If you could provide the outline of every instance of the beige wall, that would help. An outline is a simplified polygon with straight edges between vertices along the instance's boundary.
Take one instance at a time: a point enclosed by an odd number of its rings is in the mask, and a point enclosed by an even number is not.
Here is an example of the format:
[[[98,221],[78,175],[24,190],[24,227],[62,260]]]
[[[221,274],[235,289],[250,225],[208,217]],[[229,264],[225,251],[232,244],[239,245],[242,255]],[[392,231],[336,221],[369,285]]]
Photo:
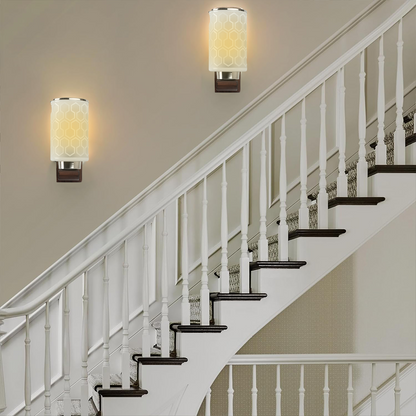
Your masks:
[[[0,304],[10,298],[231,117],[365,7],[371,1],[293,1],[241,0],[237,5],[249,11],[249,71],[243,75],[241,94],[227,95],[215,94],[213,90],[213,74],[208,72],[207,38],[208,12],[212,7],[228,5],[222,0],[108,1],[2,0],[0,25],[1,59],[1,219]],[[90,161],[85,164],[83,184],[56,184],[55,179],[55,166],[49,159],[49,127],[50,99],[63,96],[80,96],[90,100]]]
[[[414,354],[416,347],[416,265],[415,261],[416,243],[416,205],[414,204],[273,320],[247,342],[238,353],[245,354],[291,354],[324,353],[402,354]],[[306,396],[305,407],[306,414],[313,415],[322,414],[323,404],[322,394],[324,370],[322,366],[306,366],[305,371]],[[268,416],[275,414],[275,368],[267,366],[258,369],[259,415]],[[235,414],[242,416],[251,414],[251,367],[234,367]],[[299,366],[282,368],[282,397],[283,415],[296,415],[298,410]],[[346,415],[346,367],[330,367],[330,410],[334,416]],[[226,368],[219,375],[212,387],[212,416],[226,415],[227,403],[228,373]],[[370,368],[361,366],[354,369],[355,402],[357,403],[369,394],[370,380]],[[394,373],[393,366],[380,366],[377,370],[377,386]],[[202,407],[199,414],[204,415]]]

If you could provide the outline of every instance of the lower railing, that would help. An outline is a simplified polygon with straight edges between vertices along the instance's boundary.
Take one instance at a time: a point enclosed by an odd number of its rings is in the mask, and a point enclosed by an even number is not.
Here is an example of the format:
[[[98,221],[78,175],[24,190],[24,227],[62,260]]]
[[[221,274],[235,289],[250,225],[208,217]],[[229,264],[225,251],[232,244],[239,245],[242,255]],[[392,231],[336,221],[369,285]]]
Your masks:
[[[323,380],[312,380],[315,384],[322,383],[323,407],[323,416],[330,416],[330,391],[329,380],[330,366],[343,365],[347,367],[347,388],[345,392],[347,399],[347,407],[344,414],[348,416],[353,416],[354,406],[353,364],[368,364],[371,368],[371,385],[369,389],[371,405],[371,416],[378,415],[376,407],[378,391],[376,381],[376,369],[378,364],[389,364],[394,366],[395,377],[394,398],[394,416],[400,416],[401,400],[401,389],[400,385],[401,373],[401,365],[412,363],[416,363],[416,355],[370,355],[348,354],[287,354],[278,355],[272,354],[256,355],[235,355],[228,363],[228,416],[234,416],[234,397],[233,366],[251,366],[252,372],[251,405],[253,416],[258,416],[257,366],[274,366],[276,373],[276,383],[275,394],[276,416],[282,416],[282,397],[283,393],[281,379],[281,367],[290,365],[300,367],[299,380],[299,409],[298,416],[305,416],[305,397],[306,393],[305,384],[305,366],[324,365],[324,375]],[[211,416],[211,398],[212,392],[210,387],[207,393],[205,401],[205,416]]]

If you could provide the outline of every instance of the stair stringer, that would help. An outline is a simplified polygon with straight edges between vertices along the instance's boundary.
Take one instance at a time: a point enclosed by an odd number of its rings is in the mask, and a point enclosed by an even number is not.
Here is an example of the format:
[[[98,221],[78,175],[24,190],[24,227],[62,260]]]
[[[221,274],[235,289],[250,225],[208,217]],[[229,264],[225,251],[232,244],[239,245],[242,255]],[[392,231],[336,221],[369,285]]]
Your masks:
[[[185,416],[196,415],[209,387],[229,360],[251,337],[354,252],[367,241],[416,201],[416,174],[377,174],[369,179],[373,196],[383,196],[387,199],[376,207],[365,206],[355,207],[342,206],[334,208],[337,226],[347,229],[347,233],[334,240],[334,238],[301,238],[291,241],[291,249],[301,254],[308,265],[298,270],[259,270],[252,272],[253,283],[258,289],[267,293],[268,297],[259,302],[219,302],[214,306],[217,323],[227,324],[228,330],[218,334],[178,334],[178,355],[187,357],[189,361],[180,367],[158,366],[141,366],[141,386],[149,391],[148,395],[134,402],[134,409],[137,415],[148,415],[152,414],[171,399],[173,385],[175,392],[183,389],[184,393],[177,408],[169,414]],[[118,407],[123,409],[123,414],[129,414],[128,404],[120,401]],[[106,411],[104,406],[102,416],[115,415]],[[116,408],[117,404],[113,403],[112,409]]]

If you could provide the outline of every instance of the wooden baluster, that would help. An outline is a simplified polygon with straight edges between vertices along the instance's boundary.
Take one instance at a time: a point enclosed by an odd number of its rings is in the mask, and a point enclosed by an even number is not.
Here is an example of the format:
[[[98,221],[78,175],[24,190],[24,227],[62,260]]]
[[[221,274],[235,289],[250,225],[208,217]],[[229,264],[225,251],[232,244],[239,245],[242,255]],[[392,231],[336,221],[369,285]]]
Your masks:
[[[347,416],[353,416],[353,391],[354,391],[352,383],[352,364],[348,364],[348,378],[347,397],[348,402],[347,406],[348,406]]]
[[[362,51],[360,58],[360,72],[359,76],[360,82],[359,114],[359,158],[357,166],[357,197],[368,197],[368,164],[366,160],[366,150],[365,146],[366,144],[366,108],[365,85],[366,74],[365,71],[365,51]]]
[[[305,97],[302,102],[302,117],[300,122],[301,126],[301,139],[300,162],[300,198],[299,221],[299,229],[309,229],[309,210],[307,206],[307,155],[306,132],[306,102]]]
[[[282,415],[281,410],[281,401],[282,391],[281,387],[280,370],[280,366],[278,363],[276,370],[276,387],[275,391],[276,395],[276,416],[280,416]]]
[[[378,97],[377,104],[378,126],[377,140],[376,155],[376,165],[386,165],[386,146],[384,140],[384,131],[385,109],[385,94],[384,71],[384,63],[385,59],[384,55],[383,38],[382,34],[379,41],[378,73]]]
[[[288,261],[288,236],[287,213],[286,209],[287,193],[286,159],[286,145],[285,122],[285,114],[283,114],[281,122],[281,129],[280,144],[281,148],[280,167],[279,189],[280,195],[280,222],[278,228],[278,257],[279,261]]]
[[[260,223],[259,233],[260,233],[258,244],[258,260],[263,261],[268,261],[268,241],[266,236],[267,230],[266,220],[267,210],[267,190],[266,167],[266,158],[267,154],[266,147],[265,130],[263,130],[261,140],[260,163],[260,188],[259,201]]]
[[[128,261],[128,242],[126,239],[124,242],[124,251],[123,274],[123,293],[122,316],[122,346],[121,350],[122,366],[122,389],[130,389],[130,363],[129,340],[129,300],[128,277],[128,270],[129,266]]]
[[[257,396],[258,392],[257,385],[256,366],[257,365],[253,365],[252,374],[252,390],[251,388],[252,396],[252,416],[257,416]]]
[[[377,392],[377,387],[375,383],[375,379],[376,365],[375,363],[372,363],[372,382],[370,392],[371,390],[371,416],[376,416],[376,410]]]
[[[202,230],[201,253],[201,269],[202,273],[201,280],[200,300],[201,304],[201,325],[210,325],[209,308],[209,303],[208,272],[208,221],[207,214],[208,216],[207,183],[207,179],[205,176],[203,183],[203,190],[202,213]]]
[[[227,198],[227,191],[226,168],[226,162],[224,161],[222,168],[222,181],[221,185],[222,191],[222,198],[221,221],[221,260],[220,283],[220,293],[229,293],[229,282],[228,259],[228,221]]]
[[[106,255],[104,258],[104,265],[103,288],[103,357],[102,376],[103,388],[106,389],[110,388],[110,365],[109,342],[110,325],[109,316],[109,286],[108,263],[108,258]]]
[[[318,229],[328,229],[328,195],[326,189],[326,174],[327,154],[326,131],[326,110],[325,87],[325,82],[321,86],[320,123],[320,138],[319,159],[320,169],[319,192],[317,200],[318,208]]]
[[[51,366],[50,343],[50,322],[49,317],[50,305],[48,300],[45,305],[45,323],[44,327],[45,331],[45,348],[44,371],[44,391],[45,389],[44,398],[44,403],[45,415],[51,415],[51,398],[50,400],[51,392]]]
[[[4,411],[6,409],[7,405],[6,400],[5,389],[4,376],[2,358],[2,351],[1,342],[0,345],[0,413]],[[0,329],[0,338],[1,337],[7,333],[5,332]],[[4,323],[4,322],[1,318],[0,321],[0,328]]]
[[[345,158],[346,142],[346,134],[345,111],[345,91],[344,68],[341,68],[338,72],[338,119],[337,140],[339,152],[339,157],[337,185],[337,197],[348,197],[348,191],[347,176],[345,172],[346,168]]]
[[[142,288],[143,318],[142,348],[142,357],[150,357],[151,353],[150,347],[149,320],[149,278],[148,267],[149,249],[147,237],[148,229],[148,224],[145,224],[143,228],[143,273]]]
[[[181,226],[182,234],[181,236],[182,240],[181,254],[182,264],[182,304],[181,302],[182,319],[181,321],[182,325],[190,325],[190,314],[189,291],[189,277],[188,254],[188,224],[187,201],[187,195],[186,191],[183,197],[182,218],[182,228]]]
[[[396,362],[395,377],[395,386],[394,390],[395,402],[395,409],[394,416],[400,416],[401,411],[400,397],[401,393],[400,380],[400,364]]]
[[[166,210],[163,210],[163,230],[162,234],[163,238],[162,257],[162,283],[161,287],[162,291],[161,328],[161,351],[162,357],[170,357],[170,343],[168,309],[168,268],[167,245],[167,236],[168,238],[167,223]]]
[[[25,394],[24,393],[25,399],[25,415],[30,416],[31,412],[31,374],[30,351],[30,346],[31,342],[30,337],[30,330],[29,315],[26,315],[26,326],[25,349],[25,386],[24,390]]]
[[[233,416],[233,401],[234,397],[233,380],[233,370],[232,365],[229,365],[229,386],[227,391],[228,395],[228,416]]]
[[[206,393],[205,404],[205,416],[211,416],[211,388],[209,388],[207,394]]]
[[[324,404],[324,416],[329,416],[329,395],[330,391],[329,386],[329,367],[327,363],[325,366],[325,376],[323,392]]]
[[[402,31],[403,22],[401,18],[398,27],[397,57],[396,93],[396,129],[394,135],[394,165],[405,165],[405,132],[403,126],[403,113],[404,91],[403,68],[403,40]]]
[[[71,407],[70,384],[70,339],[69,316],[70,312],[69,305],[69,293],[68,286],[66,286],[63,291],[64,303],[64,311],[63,334],[63,362],[64,384],[64,394],[63,398],[64,410],[64,416],[71,416]]]
[[[88,291],[88,272],[86,271],[83,276],[82,317],[82,328],[81,351],[82,368],[81,375],[81,416],[88,416],[88,401],[89,397],[88,392],[88,304],[89,300]]]
[[[304,416],[304,403],[305,397],[304,378],[304,365],[301,365],[300,379],[299,398],[299,416]]]
[[[248,145],[243,146],[242,167],[241,171],[242,177],[241,208],[241,246],[240,269],[240,293],[250,293],[249,274],[249,260],[247,239],[248,227],[248,198],[247,194],[248,184]]]

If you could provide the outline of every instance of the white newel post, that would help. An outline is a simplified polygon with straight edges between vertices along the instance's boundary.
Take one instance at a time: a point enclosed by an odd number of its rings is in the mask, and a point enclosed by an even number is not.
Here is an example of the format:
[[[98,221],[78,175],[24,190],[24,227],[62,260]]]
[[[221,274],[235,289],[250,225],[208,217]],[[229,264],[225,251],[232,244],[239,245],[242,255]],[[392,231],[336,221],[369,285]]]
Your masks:
[[[327,363],[325,366],[325,375],[323,392],[324,404],[324,416],[329,416],[329,395],[330,391],[329,386],[329,367]]]
[[[167,238],[168,236],[167,225],[166,208],[163,211],[163,230],[162,235],[163,239],[162,256],[162,282],[161,286],[162,294],[161,322],[161,351],[162,357],[169,357],[170,355],[169,319],[168,316],[168,268],[167,245]]]
[[[306,132],[306,101],[305,97],[302,101],[302,117],[300,122],[301,126],[301,138],[300,161],[300,198],[299,221],[299,229],[309,229],[309,210],[307,206],[307,155]]]
[[[51,415],[51,398],[50,400],[51,392],[51,365],[50,342],[50,331],[49,308],[49,301],[47,301],[45,305],[45,323],[44,327],[45,331],[45,347],[44,370],[44,390],[45,388],[44,397],[44,415]]]
[[[300,370],[300,379],[299,398],[299,416],[304,416],[304,403],[305,397],[304,378],[304,366],[302,363]]]
[[[6,402],[5,387],[4,378],[3,365],[2,361],[2,357],[1,342],[0,345],[0,413],[4,411],[7,407]],[[1,337],[6,333],[0,329],[0,338]],[[1,324],[2,326],[4,322],[1,318],[0,320],[0,327],[1,329]]]
[[[372,363],[372,371],[371,390],[370,388],[371,394],[371,416],[376,416],[376,410],[377,392],[377,388],[375,379],[376,365],[375,363]]]
[[[182,218],[181,237],[182,241],[181,248],[182,278],[182,291],[181,314],[182,318],[181,321],[182,325],[190,325],[190,314],[189,291],[189,279],[188,252],[188,224],[187,201],[187,195],[186,191],[183,197]]]
[[[128,260],[128,242],[126,239],[124,242],[124,251],[123,274],[123,294],[122,317],[122,346],[121,350],[122,368],[122,389],[130,389],[130,364],[129,341],[129,300],[128,277],[128,271],[129,267]]]
[[[66,286],[63,293],[64,303],[64,311],[63,334],[63,361],[64,383],[64,394],[63,398],[64,410],[64,416],[71,416],[71,406],[70,383],[70,339],[69,316],[70,312],[69,305],[69,293],[68,286]]]
[[[321,88],[320,120],[320,137],[319,160],[320,171],[319,176],[319,191],[317,200],[318,208],[318,229],[328,229],[328,195],[326,189],[326,169],[327,159],[326,161],[327,154],[326,131],[326,109],[325,86],[325,81]]]
[[[257,416],[257,397],[258,393],[257,384],[256,365],[253,365],[252,370],[252,387],[251,391],[252,395],[252,416]]]
[[[108,263],[108,257],[105,255],[104,260],[103,290],[103,361],[102,372],[103,388],[107,389],[110,388],[110,369],[109,338],[110,329],[109,314],[109,286]]]
[[[248,200],[247,196],[248,182],[248,144],[243,147],[242,166],[241,172],[242,176],[241,208],[241,246],[240,269],[240,293],[249,293],[250,289],[249,278],[250,274],[249,267],[249,260],[247,239],[248,227]]]
[[[282,391],[281,386],[280,371],[280,367],[279,363],[276,367],[276,387],[275,391],[276,395],[276,416],[280,416],[282,415],[281,410],[281,399]]]
[[[148,263],[149,249],[147,237],[148,224],[145,224],[143,228],[143,268],[142,291],[143,315],[142,349],[142,357],[150,357],[151,353],[150,346],[149,321],[149,286]]]
[[[203,181],[203,190],[202,213],[202,224],[201,257],[201,272],[202,270],[201,283],[200,297],[201,307],[201,325],[210,325],[209,309],[209,305],[210,299],[209,299],[208,276],[208,217],[207,182],[207,178],[205,177]]]
[[[221,203],[222,201],[221,216],[221,260],[220,283],[220,293],[229,293],[229,282],[228,259],[228,220],[227,197],[227,190],[226,167],[226,162],[224,161],[222,168],[222,183],[221,181],[222,196]]]
[[[211,416],[211,388],[209,388],[206,395],[205,402],[205,416]]]
[[[82,328],[81,351],[82,368],[81,375],[81,416],[88,416],[88,349],[88,304],[89,300],[88,291],[88,271],[86,271],[83,276],[82,317]]]
[[[394,165],[405,165],[405,132],[403,126],[403,113],[404,91],[403,68],[403,43],[402,28],[403,22],[402,19],[399,21],[398,30],[397,55],[397,64],[396,87],[396,129],[394,135]]]
[[[228,416],[233,416],[233,402],[234,398],[233,379],[233,369],[232,365],[229,365],[229,384],[227,392],[228,394]]]
[[[26,315],[26,326],[25,349],[25,385],[24,389],[25,405],[25,416],[31,416],[31,374],[30,351],[30,346],[31,342],[30,335],[30,326],[29,315]]]
[[[266,236],[267,230],[266,220],[267,210],[267,190],[266,167],[266,158],[267,154],[266,147],[265,130],[263,130],[261,140],[260,163],[260,185],[259,202],[260,222],[258,246],[258,261],[268,261],[268,241]]]
[[[338,104],[337,119],[337,141],[339,153],[339,158],[337,184],[337,197],[348,197],[348,185],[347,176],[345,172],[346,168],[345,158],[346,142],[345,102],[345,91],[344,68],[341,68],[338,72],[338,79],[337,100]]]
[[[385,96],[384,73],[384,62],[385,60],[383,46],[384,41],[382,35],[379,41],[378,73],[378,94],[377,107],[378,129],[377,137],[376,158],[376,165],[386,165],[386,145],[384,141],[384,131],[385,109]]]
[[[280,165],[279,190],[280,194],[280,215],[279,213],[280,222],[278,228],[278,257],[279,261],[288,261],[288,236],[287,213],[286,209],[287,191],[286,162],[286,146],[285,123],[285,114],[283,114],[281,122],[281,127],[280,146],[281,148]]]
[[[395,386],[394,390],[395,394],[395,409],[394,416],[400,416],[400,406],[401,408],[400,399],[401,392],[400,381],[400,364],[396,362],[395,375]]]
[[[347,416],[353,416],[353,390],[354,392],[352,381],[352,364],[348,364],[348,378],[347,397]]]
[[[359,140],[359,158],[357,166],[357,197],[368,197],[368,164],[366,160],[366,120],[366,109],[365,86],[366,73],[365,72],[365,51],[362,51],[360,58],[360,72],[359,76],[360,84],[359,107],[359,126],[358,130]]]

